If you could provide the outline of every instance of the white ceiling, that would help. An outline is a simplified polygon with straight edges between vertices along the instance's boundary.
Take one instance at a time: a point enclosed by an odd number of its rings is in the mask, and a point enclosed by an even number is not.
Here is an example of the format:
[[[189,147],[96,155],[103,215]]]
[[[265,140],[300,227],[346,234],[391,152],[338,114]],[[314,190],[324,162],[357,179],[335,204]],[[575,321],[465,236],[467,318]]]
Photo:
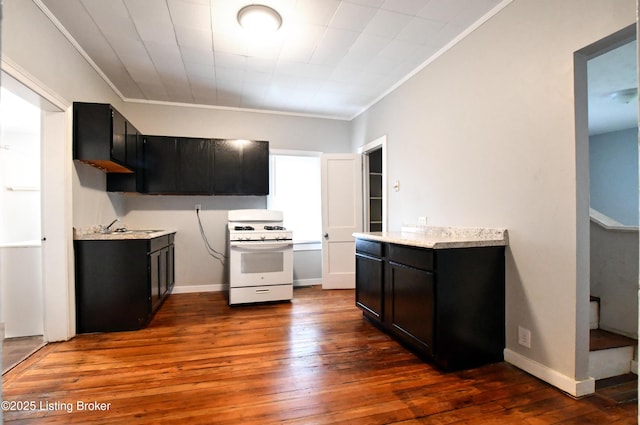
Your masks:
[[[49,10],[67,34],[94,63],[124,99],[182,103],[306,114],[346,119],[353,118],[422,66],[444,48],[483,20],[496,13],[510,1],[494,0],[264,0],[260,2],[278,10],[283,19],[282,27],[273,38],[251,39],[242,31],[236,20],[237,11],[252,0],[33,0],[45,10]]]
[[[617,130],[627,129],[637,126],[638,118],[638,102],[637,97],[628,103],[623,103],[614,99],[612,94],[620,90],[638,87],[637,48],[637,41],[633,41],[606,53],[589,60],[587,64],[588,80],[588,102],[590,134],[594,135]]]
[[[282,27],[273,38],[252,39],[241,29],[236,19],[237,12],[252,0],[34,0],[89,59],[124,100],[206,105],[216,107],[272,111],[347,119],[356,116],[480,24],[506,6],[512,0],[260,0],[279,11],[283,19]],[[595,134],[634,127],[637,123],[637,101],[626,104],[612,101],[611,92],[637,86],[637,44],[633,42],[593,59],[588,62],[590,133]]]

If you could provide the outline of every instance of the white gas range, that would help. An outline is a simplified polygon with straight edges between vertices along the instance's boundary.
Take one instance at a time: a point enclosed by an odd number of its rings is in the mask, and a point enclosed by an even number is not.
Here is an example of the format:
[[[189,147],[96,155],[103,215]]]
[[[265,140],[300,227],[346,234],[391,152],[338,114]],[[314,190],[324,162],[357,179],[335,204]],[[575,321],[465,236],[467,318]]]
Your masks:
[[[283,215],[282,211],[250,209],[243,210],[232,210],[228,212],[229,258],[229,305],[261,302],[291,300],[293,296],[293,232],[282,227]]]

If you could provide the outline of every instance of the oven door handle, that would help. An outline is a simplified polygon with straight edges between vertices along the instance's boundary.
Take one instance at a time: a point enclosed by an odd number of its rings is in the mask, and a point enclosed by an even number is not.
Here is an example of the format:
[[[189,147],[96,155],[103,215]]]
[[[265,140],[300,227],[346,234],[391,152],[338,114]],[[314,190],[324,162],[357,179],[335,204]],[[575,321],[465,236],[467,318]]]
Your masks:
[[[286,241],[274,243],[268,242],[251,242],[231,241],[230,246],[237,249],[256,250],[275,250],[289,247],[293,245],[293,241]]]

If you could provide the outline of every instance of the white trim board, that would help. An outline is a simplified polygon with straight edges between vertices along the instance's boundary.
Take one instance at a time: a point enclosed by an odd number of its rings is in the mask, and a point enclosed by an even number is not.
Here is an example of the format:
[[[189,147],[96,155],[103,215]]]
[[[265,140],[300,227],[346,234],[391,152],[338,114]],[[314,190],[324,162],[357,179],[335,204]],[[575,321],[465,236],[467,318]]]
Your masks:
[[[595,393],[595,379],[591,378],[579,381],[574,379],[546,366],[509,349],[504,349],[504,360],[540,379],[575,397],[580,397]]]
[[[181,286],[175,285],[172,290],[172,294],[196,293],[207,292],[220,292],[228,290],[228,284],[207,284],[205,285],[187,285]]]

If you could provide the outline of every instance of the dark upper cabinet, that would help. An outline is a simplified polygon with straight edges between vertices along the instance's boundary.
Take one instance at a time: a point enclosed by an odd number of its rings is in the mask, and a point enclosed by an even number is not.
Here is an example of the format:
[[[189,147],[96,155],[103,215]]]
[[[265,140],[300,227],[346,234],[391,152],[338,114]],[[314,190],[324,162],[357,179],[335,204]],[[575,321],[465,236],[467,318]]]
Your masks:
[[[143,192],[151,194],[176,193],[177,189],[176,179],[177,177],[177,159],[176,138],[160,136],[144,136],[143,141],[144,162],[143,171],[143,179],[144,183]]]
[[[126,119],[114,108],[108,104],[74,102],[73,107],[73,159],[80,160],[109,172],[130,173],[133,171],[128,167],[127,154]]]
[[[225,195],[269,195],[269,147],[267,141],[232,140],[215,140],[214,147],[214,194]]]
[[[196,194],[208,195],[212,193],[213,187],[213,172],[212,143],[211,139],[189,138],[181,138],[158,136],[146,136],[143,143],[144,147],[144,177],[143,192],[151,194]]]
[[[139,146],[139,140],[140,134],[138,130],[130,122],[126,122],[125,141],[126,139],[126,164],[129,169],[136,170],[138,167],[138,163],[139,159],[142,159],[141,154],[141,146]]]
[[[125,134],[126,164],[127,168],[131,169],[135,173],[107,173],[107,191],[112,192],[142,192],[144,186],[143,166],[142,138],[139,131],[127,120]]]
[[[207,195],[212,193],[213,189],[213,183],[214,165],[212,139],[188,138],[178,138],[176,143],[177,151],[177,187],[178,193],[189,194],[202,194]]]
[[[144,136],[114,108],[110,104],[73,102],[73,158],[107,171],[107,192],[136,192],[152,194],[205,195],[253,195],[264,196],[269,194],[269,145],[268,141],[212,139],[160,136]]]

